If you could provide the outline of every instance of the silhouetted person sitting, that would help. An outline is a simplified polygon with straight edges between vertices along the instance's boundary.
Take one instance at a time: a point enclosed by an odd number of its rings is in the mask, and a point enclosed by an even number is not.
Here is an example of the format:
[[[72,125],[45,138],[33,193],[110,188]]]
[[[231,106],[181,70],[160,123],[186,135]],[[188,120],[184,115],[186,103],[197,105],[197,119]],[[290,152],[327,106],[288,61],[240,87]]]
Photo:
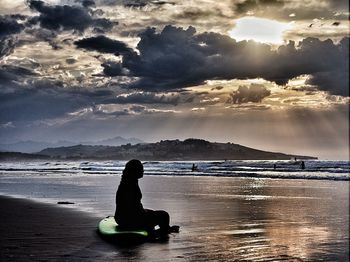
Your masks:
[[[129,228],[143,228],[150,232],[153,232],[155,227],[159,225],[159,233],[163,235],[173,232],[179,232],[179,226],[172,226],[171,228],[169,224],[170,220],[169,214],[165,211],[161,210],[156,211],[148,209],[144,209],[141,202],[142,194],[138,184],[138,179],[142,178],[144,172],[142,163],[138,160],[133,159],[129,161],[125,166],[119,187],[116,194],[116,204],[115,219],[120,227]]]

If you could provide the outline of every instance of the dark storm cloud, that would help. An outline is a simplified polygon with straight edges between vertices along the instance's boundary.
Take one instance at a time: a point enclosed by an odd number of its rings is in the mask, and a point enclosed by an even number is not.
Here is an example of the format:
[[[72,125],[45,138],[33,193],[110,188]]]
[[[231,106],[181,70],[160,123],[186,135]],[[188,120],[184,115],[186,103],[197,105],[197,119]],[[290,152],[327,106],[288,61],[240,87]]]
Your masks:
[[[0,59],[12,53],[16,45],[17,41],[15,39],[11,38],[7,38],[3,37],[5,38],[0,38]]]
[[[331,93],[335,95],[349,96],[349,74],[345,72],[331,71],[329,72],[322,72],[314,74],[311,78],[306,81],[307,84],[310,84],[318,87],[318,89],[322,90],[327,91],[331,90],[332,92]]]
[[[206,55],[200,51],[194,36],[195,30],[192,26],[186,30],[170,26],[166,26],[160,34],[156,33],[155,29],[151,28],[140,34],[141,39],[136,48],[140,51],[140,55],[134,53],[124,56],[123,65],[131,71],[134,76],[141,77],[140,81],[134,84],[135,88],[140,87],[147,90],[174,89],[191,85],[199,85],[207,78],[200,71],[205,63]]]
[[[4,66],[0,66],[0,96],[4,93],[9,92],[9,89],[11,93],[16,88],[21,86],[20,82],[24,81],[24,79],[32,77],[37,75],[36,73],[31,70],[27,68],[17,66],[7,65],[2,65]]]
[[[76,30],[81,32],[85,30],[89,27],[95,27],[106,30],[110,30],[115,23],[103,18],[95,19],[91,14],[91,10],[82,6],[56,5],[53,6],[45,4],[43,1],[37,0],[29,0],[28,4],[31,9],[36,11],[40,13],[40,15],[31,19],[31,23],[34,24],[38,23],[44,28],[52,30]]]
[[[123,5],[127,7],[141,8],[146,6],[148,1],[136,0],[134,1],[128,1]]]
[[[131,52],[135,52],[130,48],[123,42],[117,40],[113,40],[109,38],[102,35],[98,35],[100,36],[82,39],[74,42],[74,43],[78,48],[82,48],[91,51],[97,51],[103,53],[109,53],[117,55]]]
[[[100,65],[105,69],[103,69],[103,73],[107,76],[117,76],[122,75],[122,67],[121,63],[110,61],[108,61]]]
[[[36,73],[29,69],[23,67],[10,65],[5,65],[1,67],[0,70],[7,73],[7,74],[12,75],[15,80],[15,77],[28,76],[32,76],[37,75]]]
[[[306,83],[316,86],[320,90],[328,91],[332,94],[336,95],[349,96],[349,38],[343,38],[336,46],[331,40],[321,41],[315,38],[304,39],[299,45],[300,50],[297,50],[298,55],[292,57],[289,59],[297,59],[296,64],[302,66],[308,74],[311,74],[311,78]],[[287,69],[291,67],[287,67]]]
[[[92,0],[82,0],[81,3],[84,7],[91,7],[95,6],[95,2]]]
[[[10,15],[8,16],[0,16],[0,59],[3,57],[8,55],[12,53],[17,43],[17,41],[13,36],[21,32],[24,28],[25,27],[16,20],[21,20],[26,18],[20,15]]]
[[[261,102],[263,99],[271,94],[270,90],[267,90],[263,85],[255,84],[251,84],[251,86],[250,87],[246,86],[239,86],[238,90],[234,92],[229,96],[232,96],[228,99],[228,103],[238,104],[250,102]]]
[[[152,91],[181,89],[188,86],[200,85],[211,79],[240,79],[263,78],[281,85],[287,84],[289,80],[301,75],[308,74],[312,76],[311,81],[323,90],[329,91],[330,93],[347,96],[350,92],[345,86],[348,80],[349,54],[348,38],[344,38],[339,44],[335,44],[330,40],[322,41],[315,38],[308,38],[303,40],[297,45],[293,42],[274,50],[269,45],[248,41],[237,42],[230,37],[214,33],[195,34],[195,30],[192,26],[186,30],[167,25],[162,32],[157,33],[155,29],[150,28],[139,35],[141,39],[137,46],[139,53],[131,52],[124,55],[123,66],[127,68],[132,76],[140,78],[127,87],[132,88],[137,88],[147,91]],[[327,87],[315,80],[327,78]],[[346,83],[340,87],[336,86],[340,82]]]
[[[15,16],[0,16],[0,38],[11,35],[20,33],[24,28],[24,26],[16,21],[19,19]]]

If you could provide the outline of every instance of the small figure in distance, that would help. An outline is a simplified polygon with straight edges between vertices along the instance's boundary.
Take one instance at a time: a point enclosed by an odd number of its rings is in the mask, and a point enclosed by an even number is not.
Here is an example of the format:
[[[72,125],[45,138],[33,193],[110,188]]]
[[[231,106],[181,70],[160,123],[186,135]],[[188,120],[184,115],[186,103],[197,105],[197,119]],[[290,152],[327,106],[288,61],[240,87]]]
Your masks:
[[[301,161],[301,169],[305,169],[305,165],[304,161]]]
[[[151,234],[155,233],[154,227],[158,226],[160,228],[156,231],[161,237],[165,237],[170,233],[179,233],[179,226],[172,226],[171,228],[169,224],[170,220],[170,216],[166,211],[160,210],[155,211],[148,209],[144,209],[142,203],[141,204],[142,194],[138,183],[138,179],[142,178],[144,171],[142,163],[138,160],[134,159],[126,163],[121,180],[116,195],[116,209],[114,218],[121,228],[132,229],[145,229]]]
[[[273,166],[274,171],[275,170],[276,170],[277,167],[275,163]]]
[[[191,171],[192,169],[192,173],[193,172],[198,170],[198,166],[193,163],[192,167]]]

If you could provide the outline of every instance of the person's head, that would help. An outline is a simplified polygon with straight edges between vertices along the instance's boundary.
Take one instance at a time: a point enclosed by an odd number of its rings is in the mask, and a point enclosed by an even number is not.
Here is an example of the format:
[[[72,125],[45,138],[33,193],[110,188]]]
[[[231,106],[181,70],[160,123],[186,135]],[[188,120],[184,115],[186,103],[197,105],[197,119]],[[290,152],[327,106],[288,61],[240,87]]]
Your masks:
[[[133,160],[128,161],[125,166],[125,168],[123,171],[123,177],[125,177],[127,179],[138,179],[143,177],[143,175],[144,171],[142,163],[138,160],[137,159],[133,159]]]

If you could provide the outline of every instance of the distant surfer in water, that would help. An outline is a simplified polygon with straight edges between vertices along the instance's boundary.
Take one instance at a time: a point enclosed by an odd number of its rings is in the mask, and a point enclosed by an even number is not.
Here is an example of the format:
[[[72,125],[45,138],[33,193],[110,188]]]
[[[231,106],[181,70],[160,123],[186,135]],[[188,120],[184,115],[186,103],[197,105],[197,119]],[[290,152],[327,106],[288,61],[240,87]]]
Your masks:
[[[198,166],[193,163],[192,168],[191,167],[192,172],[197,171],[198,171]]]
[[[144,171],[142,163],[138,160],[134,159],[126,163],[116,195],[116,204],[115,219],[120,227],[129,228],[144,228],[150,232],[154,232],[154,227],[159,226],[158,232],[163,236],[173,232],[179,232],[179,226],[169,226],[170,216],[166,211],[160,210],[155,211],[148,209],[144,209],[141,202],[142,194],[138,184],[138,179],[142,178]]]

